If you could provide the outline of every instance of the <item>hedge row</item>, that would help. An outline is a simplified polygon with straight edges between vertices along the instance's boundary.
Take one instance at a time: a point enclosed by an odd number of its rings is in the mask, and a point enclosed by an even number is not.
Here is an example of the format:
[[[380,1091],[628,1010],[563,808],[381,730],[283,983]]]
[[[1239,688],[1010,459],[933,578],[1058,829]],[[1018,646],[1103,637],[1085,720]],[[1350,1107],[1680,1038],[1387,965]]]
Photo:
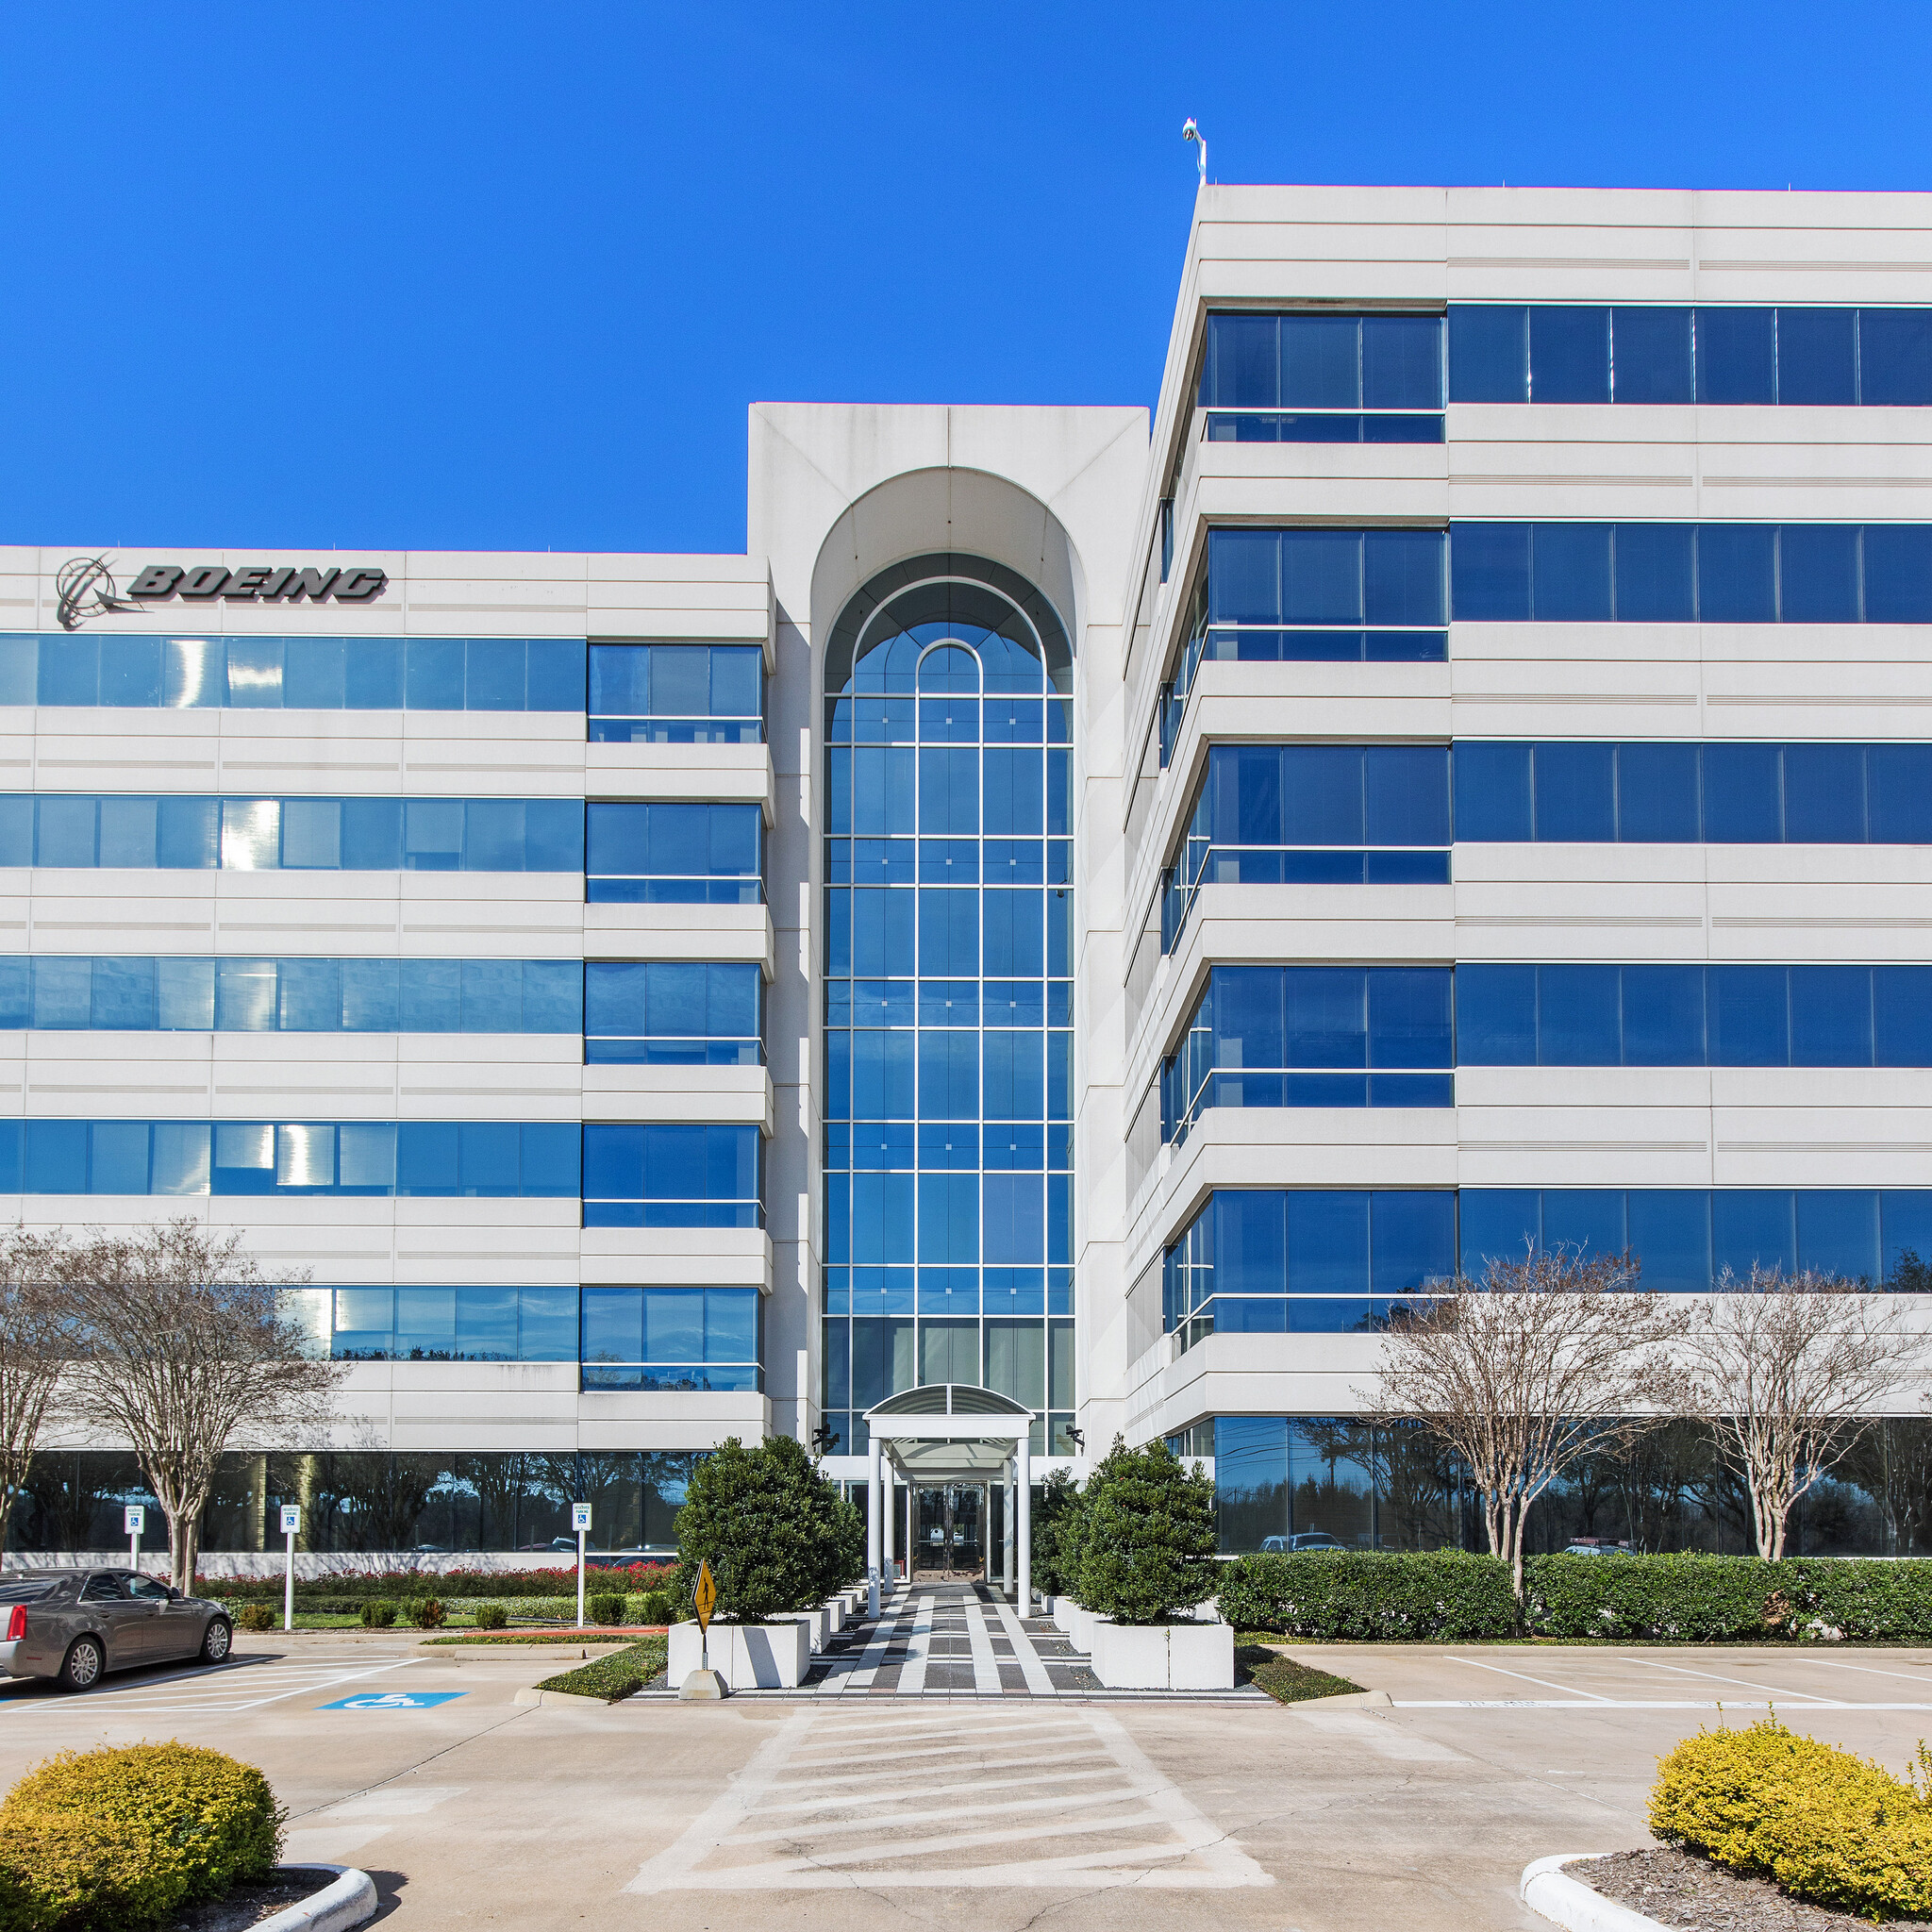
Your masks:
[[[446,1601],[569,1597],[575,1608],[576,1572],[575,1567],[520,1571],[398,1572],[346,1574],[297,1580],[294,1596],[303,1607],[321,1610],[320,1599],[347,1601],[350,1614],[367,1598],[402,1599],[433,1591]],[[675,1566],[665,1563],[587,1568],[587,1589],[639,1593],[668,1586]],[[282,1600],[285,1585],[282,1575],[242,1577],[197,1577],[194,1593],[225,1601]]]
[[[396,1610],[397,1622],[408,1623],[409,1606],[434,1594],[452,1619],[474,1619],[479,1611],[497,1607],[507,1612],[507,1621],[574,1623],[576,1615],[576,1595],[547,1597],[456,1597],[423,1587],[429,1579],[418,1579],[415,1588],[390,1597],[296,1597],[296,1608],[301,1614],[356,1616],[370,1605],[387,1604]],[[662,1590],[637,1592],[607,1591],[592,1586],[587,1592],[587,1614],[591,1605],[608,1600],[623,1607],[614,1622],[643,1624],[667,1624],[674,1619],[674,1600]],[[251,1607],[272,1611],[275,1628],[279,1626],[283,1600],[223,1594],[218,1598],[235,1616]]]
[[[1244,1556],[1223,1567],[1218,1596],[1222,1616],[1237,1626],[1330,1641],[1464,1641],[1514,1634],[1715,1642],[1799,1640],[1932,1641],[1932,1560],[1787,1558],[1774,1563],[1754,1557],[1696,1555],[1532,1557],[1525,1566],[1525,1605],[1519,1620],[1507,1564],[1494,1557],[1447,1551],[1429,1553],[1302,1553]]]

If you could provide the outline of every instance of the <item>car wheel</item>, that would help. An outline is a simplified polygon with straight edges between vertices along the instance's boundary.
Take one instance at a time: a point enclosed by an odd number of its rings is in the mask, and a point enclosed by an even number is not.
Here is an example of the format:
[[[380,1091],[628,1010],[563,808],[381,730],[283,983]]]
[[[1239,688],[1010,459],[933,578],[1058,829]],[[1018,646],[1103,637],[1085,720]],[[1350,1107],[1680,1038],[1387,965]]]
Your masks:
[[[232,1627],[226,1617],[217,1616],[209,1620],[204,1635],[199,1654],[201,1662],[214,1664],[224,1661],[229,1654],[232,1641]]]
[[[67,1653],[58,1674],[58,1681],[63,1689],[72,1691],[86,1691],[97,1682],[105,1667],[104,1652],[97,1639],[85,1635],[75,1641]]]

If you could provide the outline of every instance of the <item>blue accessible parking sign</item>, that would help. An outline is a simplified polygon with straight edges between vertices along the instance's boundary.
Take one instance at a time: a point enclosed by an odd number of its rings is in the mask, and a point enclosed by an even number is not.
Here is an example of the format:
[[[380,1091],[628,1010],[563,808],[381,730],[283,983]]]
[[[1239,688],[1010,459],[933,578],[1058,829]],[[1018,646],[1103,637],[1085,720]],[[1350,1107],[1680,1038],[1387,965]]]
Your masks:
[[[396,1691],[385,1693],[371,1692],[344,1698],[318,1707],[326,1710],[401,1710],[427,1708],[441,1705],[466,1694],[461,1692],[417,1692]]]

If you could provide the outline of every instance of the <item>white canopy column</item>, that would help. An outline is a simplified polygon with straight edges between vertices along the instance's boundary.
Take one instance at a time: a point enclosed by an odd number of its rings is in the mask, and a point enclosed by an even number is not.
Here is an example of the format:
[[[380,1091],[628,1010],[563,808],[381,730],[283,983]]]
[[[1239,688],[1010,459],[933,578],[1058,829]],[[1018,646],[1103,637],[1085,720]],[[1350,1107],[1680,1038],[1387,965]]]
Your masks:
[[[1030,1543],[1031,1518],[1030,1496],[1031,1486],[1030,1447],[1031,1419],[1029,1414],[1027,1430],[1019,1437],[1015,1445],[1015,1484],[1017,1492],[1016,1529],[1018,1579],[1016,1604],[1022,1618],[1031,1614],[1031,1574]]]

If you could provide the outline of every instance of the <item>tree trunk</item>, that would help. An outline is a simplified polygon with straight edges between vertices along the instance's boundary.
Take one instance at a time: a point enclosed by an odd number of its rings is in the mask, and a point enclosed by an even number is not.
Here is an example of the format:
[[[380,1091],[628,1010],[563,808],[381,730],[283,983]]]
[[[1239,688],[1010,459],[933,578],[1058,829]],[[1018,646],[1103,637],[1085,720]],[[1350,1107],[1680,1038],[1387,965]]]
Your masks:
[[[185,1595],[193,1594],[194,1574],[198,1554],[199,1507],[184,1518],[184,1526],[175,1543],[173,1586]]]

